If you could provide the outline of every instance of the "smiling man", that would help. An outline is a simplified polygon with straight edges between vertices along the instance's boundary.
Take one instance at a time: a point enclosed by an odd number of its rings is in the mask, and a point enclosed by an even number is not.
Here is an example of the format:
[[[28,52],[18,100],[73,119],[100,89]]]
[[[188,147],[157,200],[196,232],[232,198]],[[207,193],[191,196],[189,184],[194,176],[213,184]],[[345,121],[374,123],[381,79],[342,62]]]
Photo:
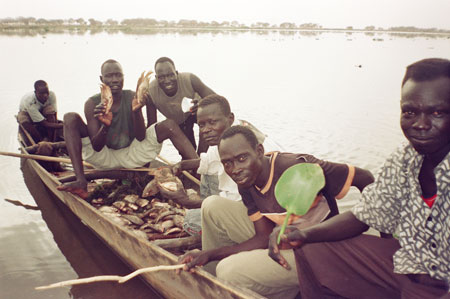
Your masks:
[[[346,297],[351,298],[449,298],[450,264],[450,95],[450,60],[433,58],[419,61],[408,66],[401,87],[401,128],[409,143],[400,147],[388,159],[380,171],[375,183],[365,188],[361,201],[352,210],[315,226],[304,229],[289,227],[282,242],[302,247],[296,249],[297,267],[302,298]],[[281,255],[275,240],[277,231],[271,235],[269,249],[274,260],[287,268],[287,262]],[[396,239],[386,239],[362,234],[369,226],[384,233],[396,235]]]
[[[192,145],[173,120],[168,119],[146,128],[142,112],[142,106],[136,105],[134,111],[132,103],[135,99],[135,92],[128,90],[123,90],[124,78],[122,67],[116,60],[106,60],[101,67],[100,81],[111,89],[113,103],[109,113],[105,114],[106,106],[101,100],[101,94],[97,94],[89,98],[85,103],[85,116],[88,124],[85,124],[80,115],[72,112],[64,115],[64,135],[67,149],[73,165],[76,177],[76,181],[58,186],[59,190],[71,192],[83,198],[87,198],[87,181],[84,174],[82,162],[83,159],[100,169],[131,168],[141,167],[154,160],[161,149],[163,140],[170,139],[183,158],[188,159],[199,158]]]
[[[265,154],[263,145],[258,141],[254,133],[246,126],[233,126],[223,133],[218,150],[225,171],[238,186],[242,201],[233,201],[213,196],[206,199],[202,205],[202,251],[189,252],[180,259],[180,263],[186,263],[185,270],[204,265],[212,261],[219,261],[215,270],[217,277],[251,289],[269,298],[294,298],[298,292],[296,271],[281,268],[269,258],[267,247],[269,236],[274,227],[283,223],[287,211],[276,202],[274,191],[278,179],[287,168],[298,163],[316,163],[322,167],[327,183],[318,195],[312,208],[303,216],[292,215],[289,222],[301,227],[305,227],[319,222],[337,213],[328,203],[335,204],[335,198],[343,198],[352,186],[362,189],[374,180],[370,172],[350,165],[322,161],[310,155],[274,152]],[[294,263],[294,251],[286,249],[285,256]],[[214,272],[215,263],[208,265],[208,269]]]
[[[183,72],[179,73],[176,69],[173,61],[167,57],[161,57],[155,63],[155,74],[156,80],[153,80],[150,85],[147,102],[147,115],[148,125],[154,124],[157,120],[157,111],[159,110],[166,118],[174,120],[196,149],[197,146],[194,135],[193,126],[196,122],[196,115],[197,103],[199,99],[215,92],[207,86],[195,75],[191,73]],[[182,104],[184,98],[192,100],[193,107],[188,111],[183,111]],[[206,151],[207,146],[200,137],[198,148],[198,153]]]

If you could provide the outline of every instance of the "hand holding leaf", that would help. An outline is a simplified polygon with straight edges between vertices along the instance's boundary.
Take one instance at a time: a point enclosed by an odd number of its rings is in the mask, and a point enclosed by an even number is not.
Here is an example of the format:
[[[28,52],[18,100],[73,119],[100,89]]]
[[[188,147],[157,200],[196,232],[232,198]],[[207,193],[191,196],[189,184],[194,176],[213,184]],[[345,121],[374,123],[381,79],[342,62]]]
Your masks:
[[[325,185],[325,179],[322,168],[318,164],[306,163],[301,163],[292,166],[285,170],[279,179],[275,187],[275,197],[278,202],[287,212],[285,220],[278,235],[277,244],[280,244],[280,239],[284,232],[291,214],[299,215],[301,216],[307,213],[315,199],[318,193]]]

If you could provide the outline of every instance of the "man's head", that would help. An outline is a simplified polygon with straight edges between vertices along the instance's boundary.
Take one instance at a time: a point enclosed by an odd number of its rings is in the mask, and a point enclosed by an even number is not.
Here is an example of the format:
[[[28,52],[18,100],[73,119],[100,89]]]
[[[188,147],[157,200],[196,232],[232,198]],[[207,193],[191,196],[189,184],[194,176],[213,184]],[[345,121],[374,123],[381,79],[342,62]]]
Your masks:
[[[432,58],[434,59],[425,59],[414,63],[407,67],[406,73],[402,82],[401,99],[401,127],[405,136],[416,150],[421,154],[430,155],[444,150],[448,151],[450,148],[450,60],[442,59]]]
[[[230,127],[234,121],[234,114],[230,110],[230,106],[227,100],[222,96],[214,94],[211,94],[200,100],[198,104],[197,117],[197,123],[199,127],[199,132],[204,140],[211,146],[218,145],[224,131]]]
[[[42,80],[39,80],[34,83],[34,92],[36,96],[37,99],[43,104],[48,100],[49,96],[49,91],[48,86],[46,82]]]
[[[159,87],[163,90],[165,94],[169,96],[173,96],[177,93],[178,89],[178,80],[177,82],[178,73],[175,67],[174,63],[170,58],[166,57],[160,57],[155,63],[155,76],[157,80]]]
[[[111,59],[109,59],[102,64],[101,69],[101,73],[100,80],[105,84],[109,86],[113,95],[120,94],[123,88],[124,80],[124,76],[123,72],[122,67],[118,61]]]
[[[264,152],[264,148],[258,141],[252,130],[244,126],[232,126],[223,133],[219,146],[219,154],[225,171],[239,187],[246,188],[253,186],[261,173],[263,168]]]

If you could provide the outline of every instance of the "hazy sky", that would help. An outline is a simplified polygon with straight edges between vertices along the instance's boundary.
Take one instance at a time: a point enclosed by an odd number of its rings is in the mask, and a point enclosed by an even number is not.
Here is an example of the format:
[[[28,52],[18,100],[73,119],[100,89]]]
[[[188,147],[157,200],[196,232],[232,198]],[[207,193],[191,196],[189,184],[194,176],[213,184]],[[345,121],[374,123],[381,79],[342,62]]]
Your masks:
[[[436,27],[442,29],[450,29],[450,0],[302,0],[125,0],[121,1],[113,0],[0,0],[0,18],[24,16],[29,17],[52,19],[85,18],[93,18],[104,21],[109,18],[119,21],[126,18],[153,18],[159,20],[166,20],[193,19],[201,21],[231,21],[235,20],[248,24],[258,21],[268,22],[272,24],[278,24],[285,21],[298,24],[311,22],[320,24],[326,27],[341,27],[352,26],[356,28],[360,28],[370,25],[380,26],[385,28],[393,26],[414,26],[424,28]]]

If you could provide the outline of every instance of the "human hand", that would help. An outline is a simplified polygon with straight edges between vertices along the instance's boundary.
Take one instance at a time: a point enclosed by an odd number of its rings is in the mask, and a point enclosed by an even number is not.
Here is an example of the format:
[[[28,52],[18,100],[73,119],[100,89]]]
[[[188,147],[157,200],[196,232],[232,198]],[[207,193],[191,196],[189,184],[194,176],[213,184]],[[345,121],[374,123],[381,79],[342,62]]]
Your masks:
[[[197,249],[190,251],[181,256],[178,260],[178,264],[186,264],[183,268],[184,271],[194,272],[194,268],[198,266],[202,266],[209,262],[210,260],[210,256],[208,251],[201,251]],[[176,272],[178,274],[180,273],[180,269],[177,269]]]
[[[106,126],[110,126],[110,123],[111,125],[113,115],[111,111],[105,114],[106,110],[106,106],[104,103],[100,103],[94,107],[94,117],[95,117]]]
[[[198,103],[199,101],[195,99],[194,99],[190,102],[193,104],[190,109],[189,112],[193,115],[195,115],[197,113],[198,107]]]
[[[275,261],[288,270],[292,269],[283,256],[281,255],[280,250],[293,248],[301,246],[306,238],[303,232],[299,230],[296,226],[290,225],[286,227],[284,234],[281,237],[280,244],[277,243],[278,236],[282,226],[276,226],[273,230],[269,237],[269,243],[268,247],[269,251],[269,256]]]
[[[175,164],[171,167],[172,172],[175,176],[179,176],[182,172],[183,170],[182,163],[181,161]]]

